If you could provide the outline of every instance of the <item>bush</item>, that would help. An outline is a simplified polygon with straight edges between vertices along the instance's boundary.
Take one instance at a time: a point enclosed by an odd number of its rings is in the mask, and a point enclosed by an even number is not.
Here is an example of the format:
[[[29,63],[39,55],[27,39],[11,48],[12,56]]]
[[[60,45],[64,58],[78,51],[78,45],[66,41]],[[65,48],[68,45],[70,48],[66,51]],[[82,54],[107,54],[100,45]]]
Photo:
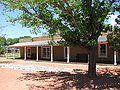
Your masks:
[[[0,55],[3,54],[4,54],[4,47],[0,47]]]

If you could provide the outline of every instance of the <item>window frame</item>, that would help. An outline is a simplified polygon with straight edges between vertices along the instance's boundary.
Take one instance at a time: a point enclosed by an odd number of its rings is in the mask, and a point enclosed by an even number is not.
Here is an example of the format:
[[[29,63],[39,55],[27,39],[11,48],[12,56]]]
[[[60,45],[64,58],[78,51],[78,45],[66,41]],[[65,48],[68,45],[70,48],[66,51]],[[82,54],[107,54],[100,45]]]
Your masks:
[[[44,47],[42,47],[42,50],[41,57],[45,59],[50,59],[50,55],[51,52],[50,47]],[[44,49],[45,48],[46,51],[45,52],[46,53],[48,52],[47,50],[48,50],[47,48],[49,48],[50,51],[49,52],[49,56],[48,58],[47,55],[48,57],[47,53],[46,56],[44,57],[43,55],[44,53],[43,54],[44,50],[43,52]]]
[[[107,47],[108,47],[107,44],[108,43],[100,43],[99,45],[98,43],[98,57],[104,57],[104,58],[108,57],[108,51],[106,50],[108,50]],[[105,44],[105,48],[106,52],[104,56],[99,53],[101,53],[100,49],[100,45],[103,44]]]
[[[31,47],[27,48],[27,55],[28,58],[31,58],[31,53],[32,55],[31,48],[29,48]],[[30,49],[30,52],[28,52],[29,51]]]

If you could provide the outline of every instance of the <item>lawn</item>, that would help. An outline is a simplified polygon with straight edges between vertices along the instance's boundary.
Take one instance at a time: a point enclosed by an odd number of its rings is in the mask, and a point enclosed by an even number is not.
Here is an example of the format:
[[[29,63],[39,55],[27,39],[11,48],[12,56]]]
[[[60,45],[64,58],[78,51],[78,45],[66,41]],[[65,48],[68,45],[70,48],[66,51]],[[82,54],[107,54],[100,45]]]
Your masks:
[[[8,58],[14,58],[12,57],[18,58],[21,56],[19,55],[21,54],[17,53],[12,54],[14,53],[9,53],[1,55],[0,56],[2,57],[6,57],[7,54]]]

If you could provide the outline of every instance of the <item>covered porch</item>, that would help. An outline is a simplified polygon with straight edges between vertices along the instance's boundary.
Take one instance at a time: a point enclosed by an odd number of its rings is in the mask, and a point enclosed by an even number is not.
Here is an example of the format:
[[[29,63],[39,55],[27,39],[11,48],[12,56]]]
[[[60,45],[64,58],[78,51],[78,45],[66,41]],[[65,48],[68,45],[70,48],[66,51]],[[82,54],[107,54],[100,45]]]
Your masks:
[[[25,59],[23,60],[32,59],[37,61],[42,60],[48,60],[52,62],[55,61],[63,61],[69,63],[71,60],[71,62],[74,61],[83,61],[87,62],[89,58],[88,51],[86,49],[79,47],[67,47],[61,46],[57,44],[49,45],[49,43],[48,42],[50,41],[35,41],[33,42],[17,43],[18,44],[11,45],[6,47],[6,52],[9,52],[8,51],[8,49],[11,48],[19,48],[20,52],[19,50],[20,54],[20,58]],[[6,53],[6,58],[8,58],[8,57],[7,53]],[[13,58],[15,58],[14,56],[13,54]],[[57,42],[56,40],[55,42]]]
[[[21,60],[22,59],[27,60],[27,59],[30,60],[30,59],[38,61],[43,60],[52,61],[50,62],[58,61],[67,62],[65,63],[74,62],[86,62],[86,64],[89,60],[89,57],[88,50],[82,47],[65,47],[58,44],[57,45],[57,40],[55,41],[56,43],[51,45],[50,45],[48,40],[44,41],[39,41],[29,42],[19,43],[12,45],[6,47],[6,58],[8,58],[8,54],[7,54],[9,49],[12,48],[11,50],[13,50],[13,55],[12,55],[15,60],[15,50],[13,49],[18,48],[19,50]],[[96,49],[98,53],[96,53],[97,57],[96,59],[97,59],[96,61],[100,63],[110,63],[116,65],[120,62],[119,55],[116,55],[119,53],[114,52],[109,48],[108,43],[104,38],[105,41],[101,41],[104,39],[100,39],[98,45],[98,49]]]

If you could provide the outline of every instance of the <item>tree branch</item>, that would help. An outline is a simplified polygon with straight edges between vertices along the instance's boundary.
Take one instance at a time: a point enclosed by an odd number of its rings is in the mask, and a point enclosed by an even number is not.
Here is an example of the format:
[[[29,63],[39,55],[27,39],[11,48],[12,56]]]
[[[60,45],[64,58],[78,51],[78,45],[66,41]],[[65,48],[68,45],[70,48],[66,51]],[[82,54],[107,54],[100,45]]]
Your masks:
[[[66,0],[63,0],[69,8],[70,10],[71,11],[67,13],[71,13],[69,14],[72,18],[74,24],[75,22],[75,26],[78,28],[80,27],[78,26],[74,16],[73,15],[72,10],[70,6]]]
[[[66,13],[67,11],[69,17],[70,16],[72,19],[73,24],[78,28],[80,27],[78,26],[76,21],[72,13],[72,9],[70,9],[70,11],[65,10],[65,8],[63,8],[58,4],[56,3],[52,5],[54,5],[54,6],[59,8],[61,10]],[[65,0],[66,2],[64,3],[68,2]],[[70,8],[69,4],[68,5]],[[64,1],[64,0],[63,0],[63,1]]]
[[[35,17],[35,18],[42,20],[47,25],[51,27],[53,27],[53,25],[48,22],[44,19],[36,15],[35,15],[33,13],[29,12],[29,10],[25,8],[24,6],[20,9]],[[36,12],[36,11],[35,11]],[[36,14],[37,14],[37,13]]]

